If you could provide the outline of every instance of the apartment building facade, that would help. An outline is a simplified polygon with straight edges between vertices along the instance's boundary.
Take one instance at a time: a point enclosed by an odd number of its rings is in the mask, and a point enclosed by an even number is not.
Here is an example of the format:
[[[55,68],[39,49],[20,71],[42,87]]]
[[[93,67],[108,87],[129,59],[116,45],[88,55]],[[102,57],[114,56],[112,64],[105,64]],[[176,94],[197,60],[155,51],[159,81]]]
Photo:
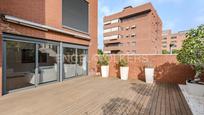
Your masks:
[[[0,3],[0,94],[6,94],[13,91],[37,86],[53,82],[60,82],[71,77],[91,75],[95,75],[97,62],[93,58],[97,53],[97,15],[98,0],[1,0]]]
[[[105,53],[116,54],[161,54],[161,42],[160,42],[162,38],[162,22],[156,11],[150,2],[145,4],[140,6],[134,7],[129,6],[124,8],[121,12],[107,16],[104,17],[104,51]]]
[[[175,33],[174,33],[170,30],[166,30],[162,32],[162,51],[165,52],[165,51],[170,52],[170,50],[174,51],[179,50],[181,49],[183,41],[186,39],[186,33],[189,31],[182,31]]]

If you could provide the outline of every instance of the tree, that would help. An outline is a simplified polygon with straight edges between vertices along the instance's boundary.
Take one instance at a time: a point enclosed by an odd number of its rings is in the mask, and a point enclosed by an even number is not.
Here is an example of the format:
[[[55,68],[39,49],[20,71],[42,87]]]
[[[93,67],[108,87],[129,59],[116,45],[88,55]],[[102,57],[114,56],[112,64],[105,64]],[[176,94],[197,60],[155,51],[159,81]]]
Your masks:
[[[162,50],[162,54],[168,54],[170,53],[166,50]]]
[[[181,50],[178,51],[177,60],[183,64],[187,64],[192,66],[196,73],[194,82],[198,82],[200,81],[200,77],[203,72],[204,68],[204,25],[202,25],[198,27],[198,28],[190,30],[186,35],[187,37],[187,39],[183,42]]]
[[[98,49],[98,55],[103,55],[103,51],[100,49]]]
[[[174,54],[178,54],[178,51],[180,51],[175,49],[171,52]]]

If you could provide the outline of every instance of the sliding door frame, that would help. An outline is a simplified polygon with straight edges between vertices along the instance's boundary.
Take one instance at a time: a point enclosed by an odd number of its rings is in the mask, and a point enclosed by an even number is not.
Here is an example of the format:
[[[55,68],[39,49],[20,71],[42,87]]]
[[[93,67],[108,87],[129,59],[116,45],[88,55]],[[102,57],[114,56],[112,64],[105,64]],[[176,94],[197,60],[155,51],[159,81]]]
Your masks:
[[[57,58],[58,70],[57,68],[58,72],[57,70],[58,77],[57,75],[57,81],[60,81],[60,64],[59,66],[60,62],[58,62],[62,59],[59,58],[60,43],[58,42],[51,41],[47,40],[40,40],[35,38],[24,36],[15,35],[6,33],[4,33],[2,34],[3,42],[3,66],[2,71],[3,69],[2,73],[3,75],[2,79],[3,87],[2,86],[3,91],[3,95],[8,93],[13,92],[20,90],[26,89],[32,87],[36,87],[42,84],[39,84],[39,73],[38,75],[39,69],[39,65],[38,60],[39,60],[38,56],[39,54],[38,47],[39,49],[39,44],[44,44],[42,43],[47,44],[45,43],[55,45],[57,46],[58,55]],[[18,42],[28,43],[35,44],[35,81],[34,79],[35,83],[34,86],[33,86],[22,88],[17,89],[8,91],[7,90],[6,84],[7,80],[6,73],[7,55],[6,57],[7,51],[6,52],[7,48],[6,50],[7,41],[11,41]]]
[[[80,49],[84,49],[87,53],[86,52],[87,58],[86,62],[87,68],[86,66],[87,70],[86,74],[88,75],[88,70],[89,72],[88,65],[89,64],[88,61],[89,58],[88,51],[89,53],[88,46],[86,46],[74,44],[62,42],[52,41],[44,39],[42,40],[43,39],[28,36],[24,36],[7,33],[3,33],[2,36],[3,46],[2,51],[3,55],[2,74],[2,82],[3,86],[2,88],[3,94],[6,94],[10,92],[15,92],[15,90],[7,91],[6,88],[6,80],[7,82],[6,73],[6,60],[7,62],[6,55],[7,51],[6,47],[7,41],[14,41],[18,42],[31,43],[35,44],[35,78],[35,82],[34,87],[36,87],[40,85],[38,80],[39,76],[38,77],[39,68],[38,57],[39,53],[38,48],[39,48],[39,44],[47,43],[48,44],[56,45],[58,48],[57,47],[58,55],[57,59],[58,69],[58,73],[57,81],[61,82],[65,80],[64,73],[64,48],[75,48],[76,62],[76,67],[77,65],[77,59],[78,61],[77,54],[77,50]],[[20,88],[16,90],[22,90],[27,88]],[[77,72],[76,71],[75,69],[75,75]]]
[[[86,62],[87,68],[86,66],[87,69],[86,74],[88,74],[88,60],[87,62],[88,58],[88,46],[77,45],[73,44],[65,43],[61,43],[61,52],[62,50],[61,59],[62,60],[61,63],[62,61],[61,65],[62,63],[61,67],[62,67],[61,71],[62,75],[61,73],[62,77],[61,75],[62,80],[65,80],[70,78],[66,78],[65,77],[64,68],[63,64],[64,66],[64,48],[74,48],[75,50],[75,58],[76,56],[75,65],[75,69],[76,67],[75,72],[75,76],[72,76],[75,77],[80,76],[78,75],[77,74],[77,68],[78,56],[78,52],[77,54],[78,50],[78,49],[82,49],[87,51],[87,58]],[[73,77],[70,77],[71,79]]]

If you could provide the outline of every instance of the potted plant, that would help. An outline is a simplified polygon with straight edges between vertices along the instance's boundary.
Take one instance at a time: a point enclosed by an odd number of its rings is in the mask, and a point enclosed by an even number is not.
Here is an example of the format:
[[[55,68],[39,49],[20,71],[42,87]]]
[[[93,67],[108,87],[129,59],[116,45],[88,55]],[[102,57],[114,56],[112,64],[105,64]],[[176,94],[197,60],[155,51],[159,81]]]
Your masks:
[[[145,67],[145,79],[146,83],[153,83],[154,81],[154,68],[150,62],[146,62]]]
[[[119,63],[120,69],[120,74],[121,80],[128,80],[129,69],[127,60],[123,59],[120,59],[118,65]]]
[[[190,30],[186,35],[187,37],[187,39],[183,42],[181,50],[178,51],[177,60],[183,64],[185,64],[189,65],[194,69],[195,73],[195,75],[193,80],[187,80],[186,83],[188,87],[188,91],[192,94],[199,96],[204,96],[204,83],[200,81],[201,79],[201,74],[203,73],[204,67],[204,25],[202,25],[198,27],[198,28]]]
[[[99,58],[98,63],[101,67],[101,73],[102,77],[107,78],[109,75],[109,57],[107,55],[103,54],[104,55],[99,55]]]

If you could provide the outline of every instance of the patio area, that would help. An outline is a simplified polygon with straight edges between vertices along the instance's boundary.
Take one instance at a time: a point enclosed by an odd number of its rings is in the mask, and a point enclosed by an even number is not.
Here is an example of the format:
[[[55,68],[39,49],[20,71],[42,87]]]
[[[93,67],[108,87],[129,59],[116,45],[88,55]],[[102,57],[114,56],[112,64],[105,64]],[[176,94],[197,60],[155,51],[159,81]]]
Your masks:
[[[0,115],[144,115],[193,115],[178,85],[170,84],[146,84],[140,81],[136,80],[122,81],[118,79],[114,78],[109,78],[105,79],[100,77],[81,77],[68,80],[61,83],[56,83],[18,92],[6,95],[0,98]]]

